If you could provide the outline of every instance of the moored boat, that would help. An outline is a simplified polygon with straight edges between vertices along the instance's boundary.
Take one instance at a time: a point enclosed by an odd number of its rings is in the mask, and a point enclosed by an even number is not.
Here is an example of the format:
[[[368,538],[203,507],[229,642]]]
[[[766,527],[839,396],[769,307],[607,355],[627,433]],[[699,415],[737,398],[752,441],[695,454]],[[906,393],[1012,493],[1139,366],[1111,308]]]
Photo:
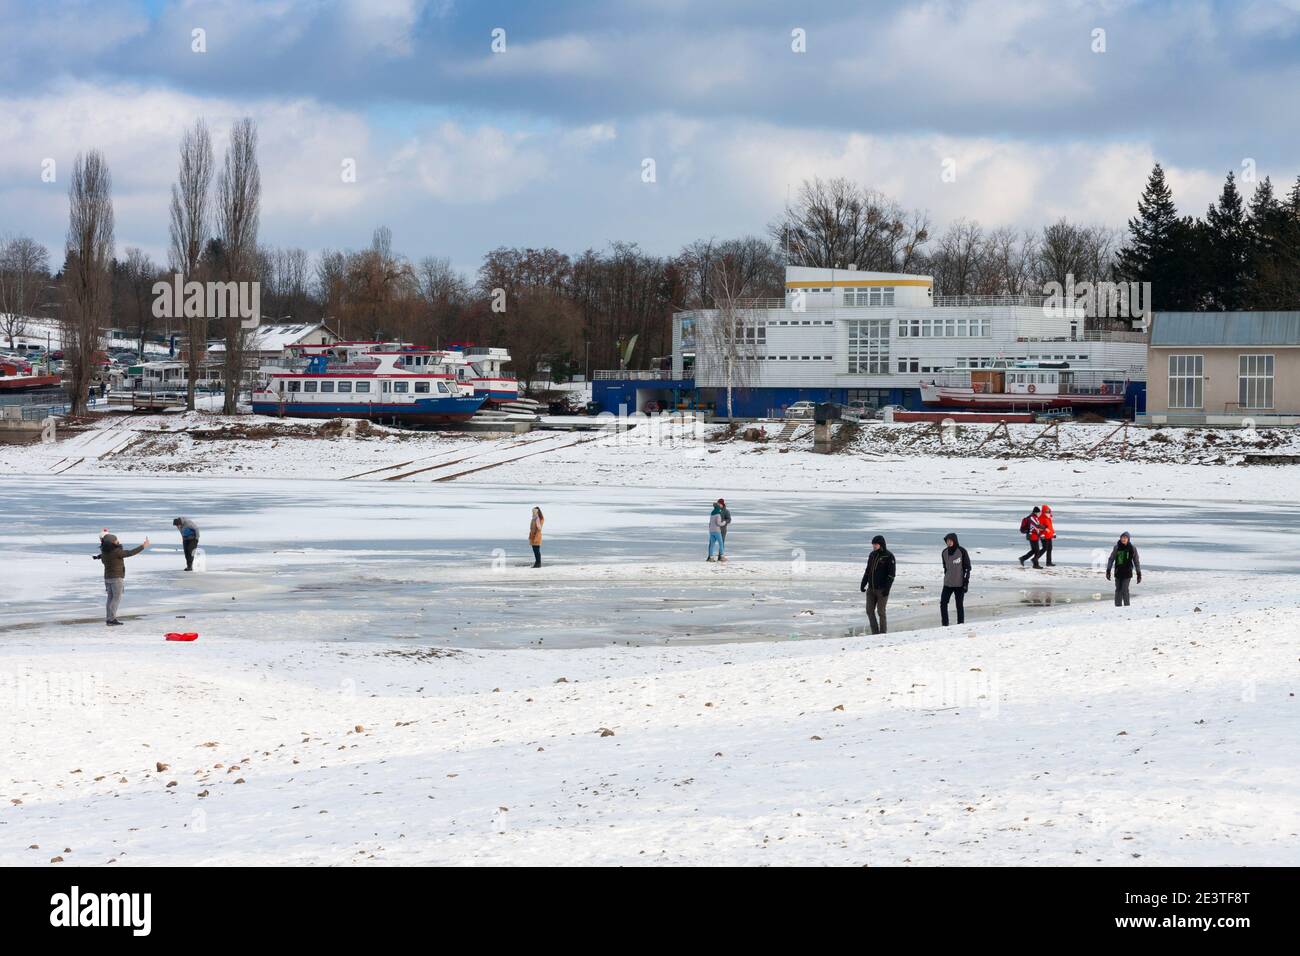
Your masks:
[[[254,388],[252,406],[255,414],[317,418],[356,418],[405,424],[433,424],[468,420],[483,403],[472,387],[457,381],[454,375],[435,370],[410,370],[402,361],[401,352],[366,352],[347,355],[344,361],[332,361],[330,353],[311,356],[305,370],[270,371]]]
[[[920,384],[922,402],[927,406],[962,409],[997,410],[1067,408],[1100,408],[1124,405],[1128,390],[1128,376],[1123,370],[1098,368],[1075,368],[1066,363],[1039,362],[981,368],[945,369],[929,382]]]

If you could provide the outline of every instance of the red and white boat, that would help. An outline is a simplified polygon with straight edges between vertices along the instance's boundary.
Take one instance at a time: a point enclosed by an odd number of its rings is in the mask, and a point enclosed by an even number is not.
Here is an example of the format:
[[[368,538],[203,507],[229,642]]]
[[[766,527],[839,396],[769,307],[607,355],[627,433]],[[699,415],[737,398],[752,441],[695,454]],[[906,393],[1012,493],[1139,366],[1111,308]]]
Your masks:
[[[1069,363],[1049,363],[1039,362],[997,367],[959,369],[945,369],[930,382],[920,384],[922,402],[927,406],[982,410],[999,410],[1063,408],[1095,408],[1124,405],[1130,381],[1127,373],[1117,369],[1071,367]]]
[[[35,374],[29,364],[7,359],[0,361],[0,393],[11,394],[31,391],[58,386],[61,380],[57,374]]]

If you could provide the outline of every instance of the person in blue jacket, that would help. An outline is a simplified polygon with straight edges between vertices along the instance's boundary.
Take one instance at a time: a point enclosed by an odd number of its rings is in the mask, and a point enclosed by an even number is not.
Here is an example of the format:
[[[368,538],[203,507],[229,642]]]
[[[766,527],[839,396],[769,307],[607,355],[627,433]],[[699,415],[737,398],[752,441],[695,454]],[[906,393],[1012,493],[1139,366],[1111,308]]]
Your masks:
[[[199,544],[199,529],[193,521],[184,517],[176,517],[172,524],[178,529],[181,535],[186,563],[185,571],[193,571],[193,555]]]

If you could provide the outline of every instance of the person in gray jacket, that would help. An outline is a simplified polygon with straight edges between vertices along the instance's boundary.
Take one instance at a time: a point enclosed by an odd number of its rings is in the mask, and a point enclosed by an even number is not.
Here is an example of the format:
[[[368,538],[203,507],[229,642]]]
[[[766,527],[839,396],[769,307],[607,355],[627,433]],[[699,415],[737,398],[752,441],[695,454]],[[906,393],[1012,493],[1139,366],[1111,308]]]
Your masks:
[[[177,528],[181,535],[187,571],[193,571],[193,555],[199,544],[199,530],[197,526],[192,520],[185,517],[176,517],[172,524]]]
[[[105,532],[100,539],[100,554],[92,557],[103,562],[106,597],[106,626],[118,626],[122,623],[117,618],[117,611],[124,591],[125,559],[138,554],[150,546],[150,542],[147,536],[140,546],[129,550],[124,548],[115,535]]]
[[[1130,587],[1133,576],[1136,574],[1137,583],[1141,584],[1142,576],[1138,552],[1127,530],[1120,537],[1109,556],[1106,569],[1106,577],[1110,581],[1114,570],[1115,592],[1114,606],[1130,606]]]
[[[725,539],[723,533],[725,522],[722,505],[715,501],[709,520],[709,546],[706,561],[711,562],[715,560],[715,549],[717,554],[716,561],[726,563],[725,550]]]
[[[941,563],[944,570],[944,576],[941,600],[941,621],[943,626],[949,626],[949,615],[948,608],[950,599],[955,598],[958,624],[964,624],[964,596],[967,592],[971,570],[971,563],[967,550],[960,546],[958,538],[954,532],[945,536],[945,548],[941,553]]]

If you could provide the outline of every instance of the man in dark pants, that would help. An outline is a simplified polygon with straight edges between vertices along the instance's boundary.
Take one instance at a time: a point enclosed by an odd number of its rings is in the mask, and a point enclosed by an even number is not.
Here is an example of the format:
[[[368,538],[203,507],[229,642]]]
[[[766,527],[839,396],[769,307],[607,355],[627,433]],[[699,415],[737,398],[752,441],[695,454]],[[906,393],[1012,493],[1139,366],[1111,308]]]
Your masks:
[[[1141,584],[1142,576],[1137,548],[1132,544],[1129,532],[1123,532],[1112,550],[1107,562],[1106,577],[1111,581],[1113,568],[1115,585],[1115,606],[1130,606],[1130,585],[1135,573],[1137,582]]]
[[[960,546],[956,533],[951,533],[944,537],[946,547],[941,553],[941,561],[944,571],[944,583],[941,600],[941,620],[943,626],[949,626],[949,615],[948,611],[949,599],[956,597],[957,621],[959,625],[964,623],[964,596],[968,589],[971,567],[970,559],[966,549]]]
[[[199,544],[199,530],[194,522],[184,517],[178,517],[174,519],[173,524],[181,534],[187,571],[193,571],[193,555]]]
[[[1040,508],[1035,506],[1031,514],[1022,519],[1021,529],[1029,542],[1030,550],[1019,558],[1019,563],[1023,567],[1026,560],[1032,558],[1032,566],[1038,569],[1042,567],[1039,562],[1041,551],[1039,541],[1041,533]]]
[[[872,539],[872,552],[867,563],[859,589],[866,594],[866,610],[872,634],[887,633],[886,608],[890,591],[896,574],[896,559],[887,548],[885,537],[878,535]]]

